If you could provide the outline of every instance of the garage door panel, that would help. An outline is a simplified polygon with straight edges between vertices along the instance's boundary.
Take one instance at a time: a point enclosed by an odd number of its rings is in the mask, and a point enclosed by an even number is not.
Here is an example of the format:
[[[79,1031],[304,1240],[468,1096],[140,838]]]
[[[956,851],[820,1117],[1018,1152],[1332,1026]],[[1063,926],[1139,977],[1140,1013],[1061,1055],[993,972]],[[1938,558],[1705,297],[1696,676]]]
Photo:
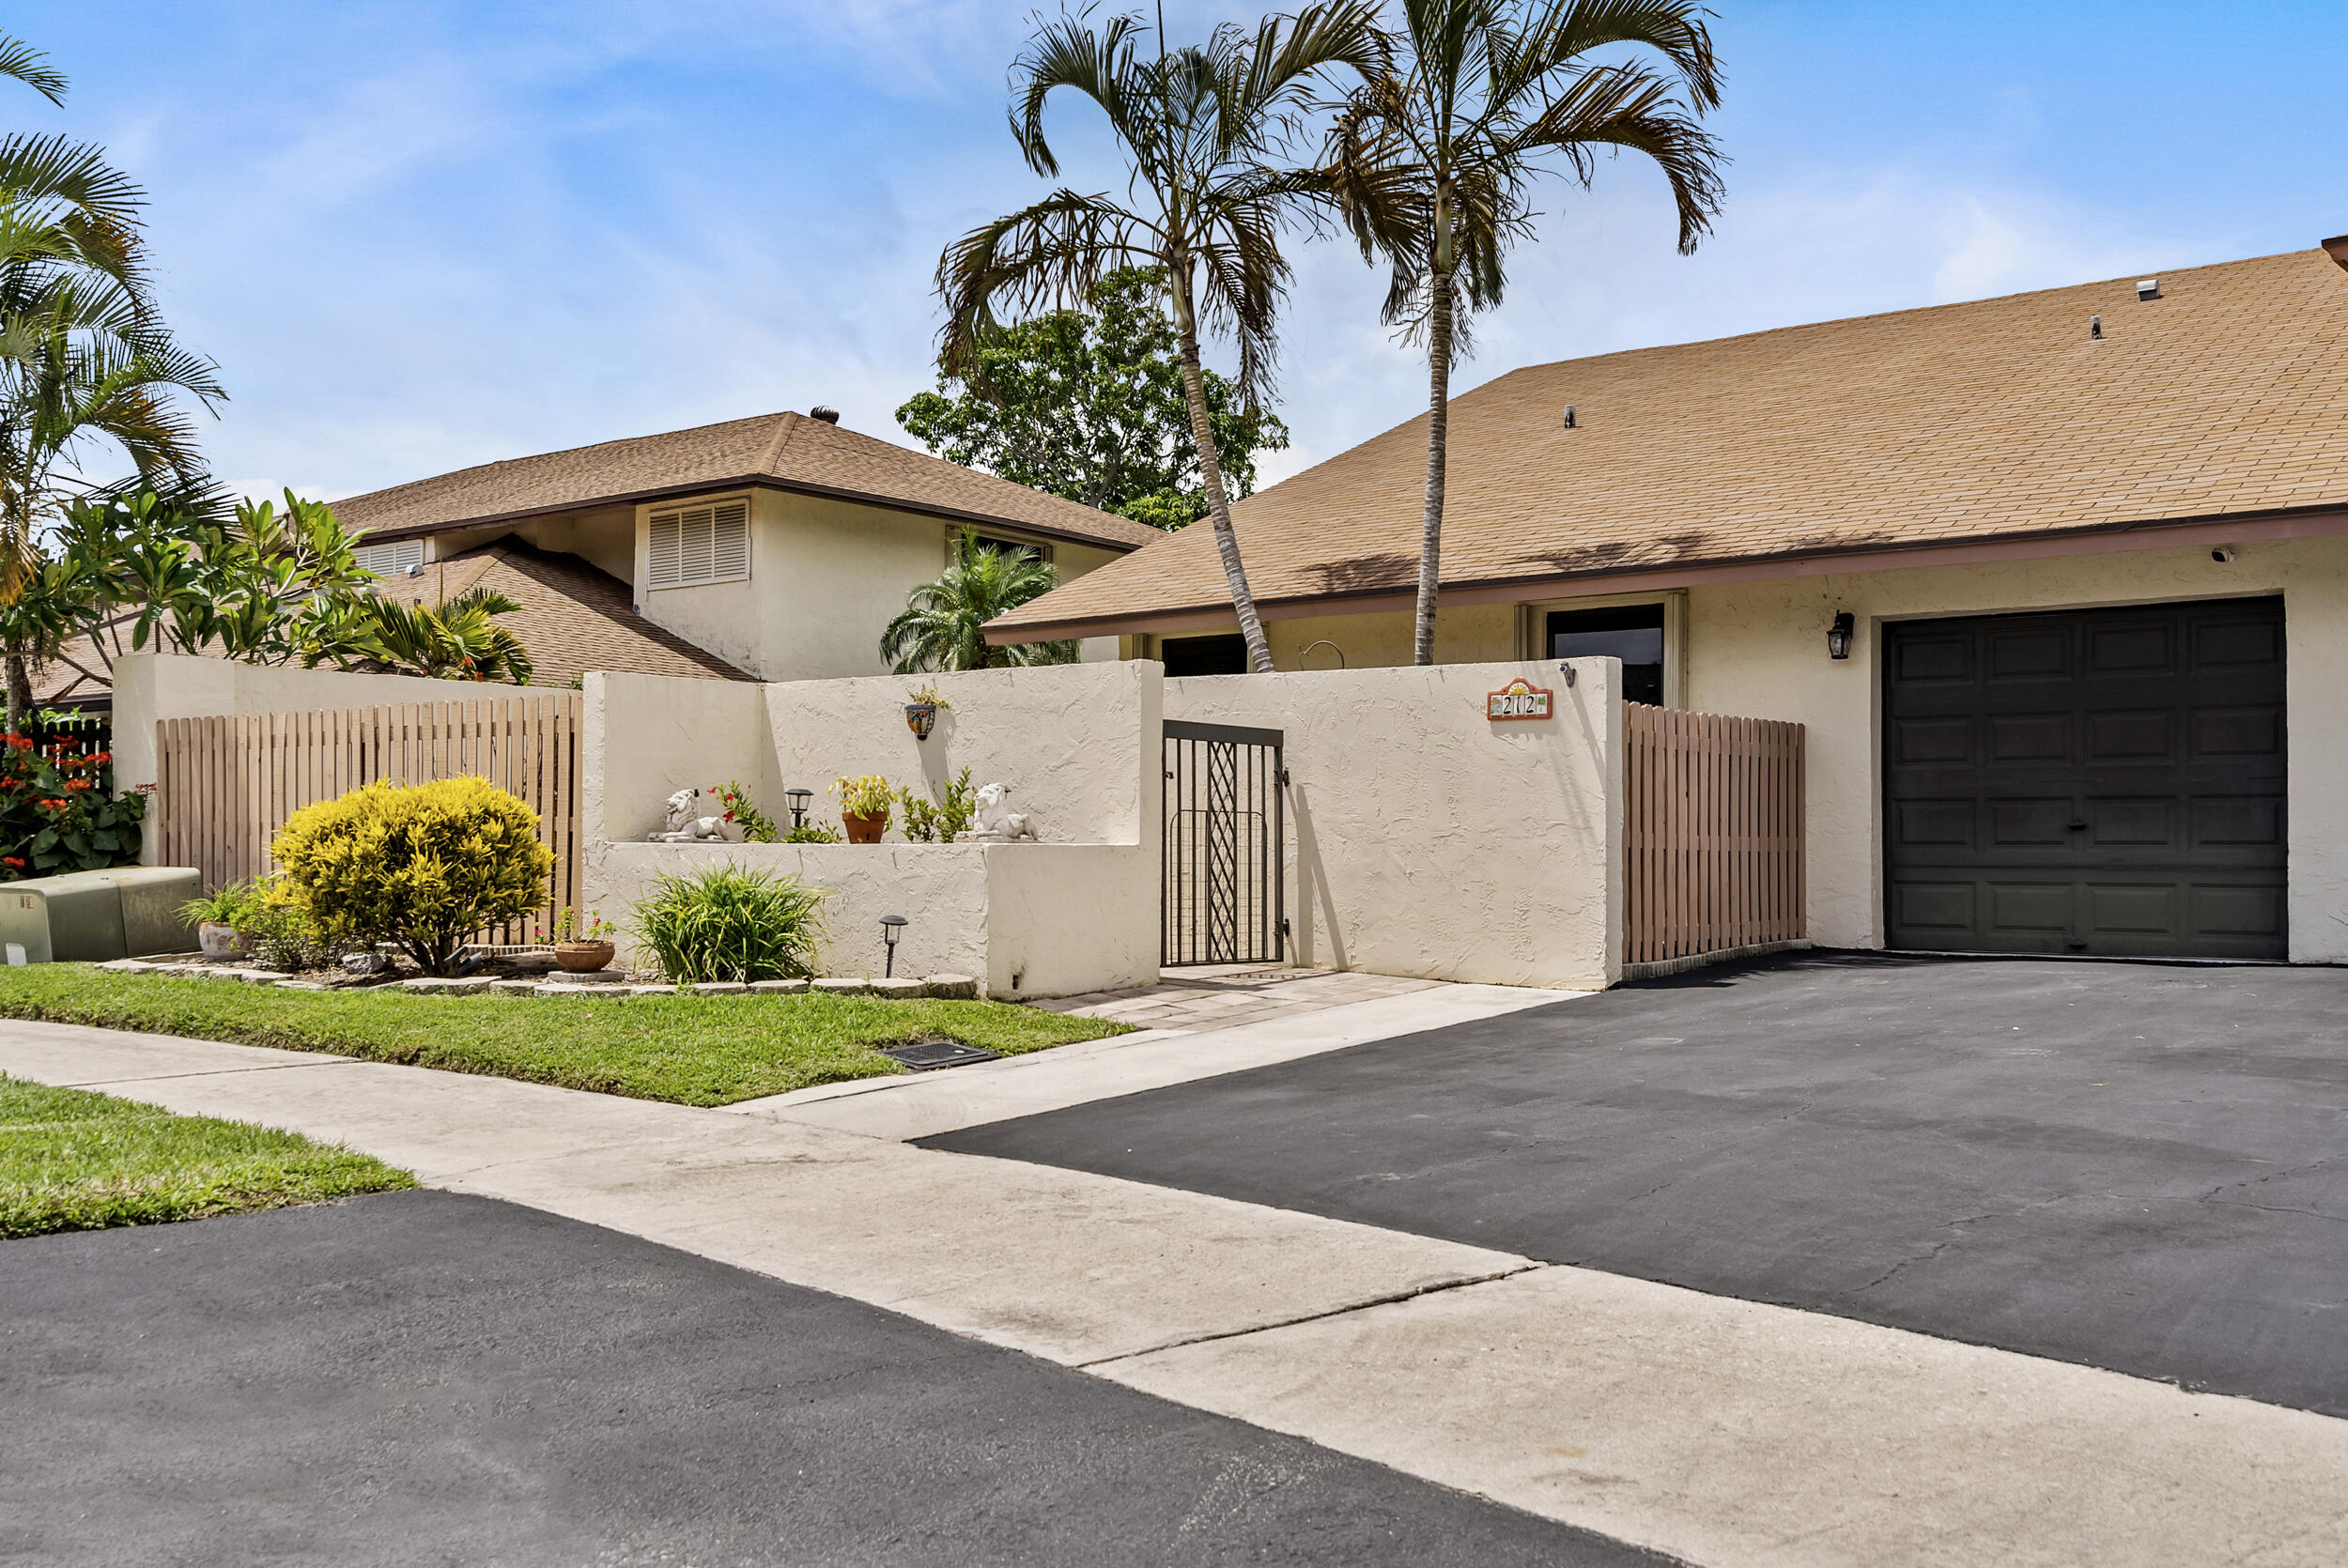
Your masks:
[[[1884,643],[1887,939],[1892,946],[1965,950],[2274,958],[2286,956],[2286,730],[2281,601],[2263,599],[1888,624]]]

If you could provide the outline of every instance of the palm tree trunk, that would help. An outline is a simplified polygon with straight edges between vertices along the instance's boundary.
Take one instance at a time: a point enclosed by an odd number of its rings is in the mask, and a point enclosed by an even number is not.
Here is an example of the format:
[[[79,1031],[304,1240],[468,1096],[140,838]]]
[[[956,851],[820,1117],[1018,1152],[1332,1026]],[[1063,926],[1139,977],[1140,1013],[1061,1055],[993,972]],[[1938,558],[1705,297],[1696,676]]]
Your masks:
[[[1188,277],[1179,275],[1174,279],[1182,377],[1194,438],[1223,568],[1245,643],[1252,673],[1274,673],[1274,667],[1245,576],[1231,522],[1227,494],[1213,440],[1194,316],[1188,294]]]
[[[1430,366],[1429,451],[1416,611],[1413,664],[1420,666],[1433,665],[1441,543],[1447,455],[1447,392],[1454,331],[1452,281],[1448,273],[1436,272],[1430,305],[1429,343]]]
[[[7,653],[7,725],[8,732],[16,734],[32,707],[33,701],[27,659],[20,645],[12,639]]]

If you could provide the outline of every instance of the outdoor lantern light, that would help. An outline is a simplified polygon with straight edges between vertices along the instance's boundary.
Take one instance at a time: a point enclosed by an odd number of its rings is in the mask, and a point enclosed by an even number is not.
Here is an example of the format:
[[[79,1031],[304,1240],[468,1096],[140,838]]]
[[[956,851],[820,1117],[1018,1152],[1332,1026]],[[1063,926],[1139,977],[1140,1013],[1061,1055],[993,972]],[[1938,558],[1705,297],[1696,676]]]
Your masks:
[[[1827,635],[1827,642],[1830,657],[1834,660],[1845,660],[1849,657],[1855,624],[1854,614],[1844,610],[1835,615]]]
[[[893,977],[893,963],[894,950],[903,928],[909,923],[903,915],[891,915],[880,917],[887,952],[885,970],[885,977]]]
[[[803,827],[809,803],[812,796],[812,791],[803,788],[792,788],[783,792],[790,804],[793,821],[792,824],[794,831]]]

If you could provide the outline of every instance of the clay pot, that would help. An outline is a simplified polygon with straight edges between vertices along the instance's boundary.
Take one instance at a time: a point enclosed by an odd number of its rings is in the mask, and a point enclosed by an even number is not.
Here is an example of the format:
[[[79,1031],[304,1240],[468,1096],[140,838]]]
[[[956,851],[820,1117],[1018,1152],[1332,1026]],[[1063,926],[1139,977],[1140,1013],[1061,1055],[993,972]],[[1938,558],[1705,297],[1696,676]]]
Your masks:
[[[206,959],[216,961],[246,957],[250,954],[243,939],[232,926],[224,923],[206,921],[198,923],[197,931],[200,950]]]
[[[857,844],[878,844],[889,820],[888,812],[871,816],[843,811],[842,821],[848,841]]]
[[[557,964],[565,971],[581,973],[598,971],[608,966],[614,957],[615,947],[611,942],[604,940],[558,942],[553,948]]]

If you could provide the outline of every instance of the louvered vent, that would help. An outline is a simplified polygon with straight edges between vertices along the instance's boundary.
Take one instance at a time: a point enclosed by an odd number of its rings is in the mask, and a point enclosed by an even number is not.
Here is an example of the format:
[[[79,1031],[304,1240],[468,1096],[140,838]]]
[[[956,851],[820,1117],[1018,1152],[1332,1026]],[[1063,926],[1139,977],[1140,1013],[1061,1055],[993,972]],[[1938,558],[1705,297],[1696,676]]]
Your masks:
[[[402,574],[412,566],[424,564],[425,546],[422,540],[409,540],[359,547],[353,550],[353,559],[363,568],[384,578]]]
[[[655,590],[744,579],[750,574],[747,501],[735,500],[654,514],[649,522],[648,561],[649,586]]]

